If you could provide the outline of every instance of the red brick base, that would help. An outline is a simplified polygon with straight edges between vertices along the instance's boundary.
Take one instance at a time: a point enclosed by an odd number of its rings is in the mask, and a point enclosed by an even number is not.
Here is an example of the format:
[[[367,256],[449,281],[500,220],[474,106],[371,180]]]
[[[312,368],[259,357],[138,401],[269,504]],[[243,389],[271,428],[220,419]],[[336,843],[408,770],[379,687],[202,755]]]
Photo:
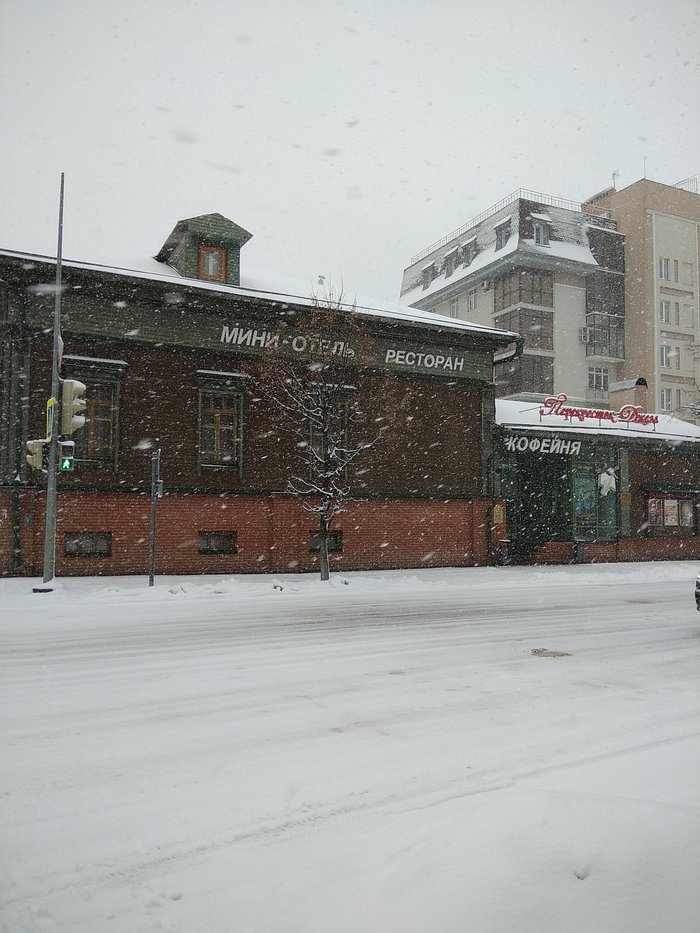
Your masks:
[[[309,550],[309,534],[317,530],[316,517],[304,511],[298,499],[289,495],[253,496],[167,495],[157,503],[156,572],[160,574],[305,572],[318,569],[318,554]],[[492,511],[492,501],[484,499],[438,501],[409,499],[355,501],[333,524],[342,533],[343,551],[330,554],[334,570],[390,569],[451,566],[482,566],[498,562],[499,541],[506,537],[502,506]],[[150,513],[150,496],[133,494],[61,493],[58,498],[56,570],[58,576],[148,574]],[[45,494],[40,491],[0,492],[0,576],[41,576],[43,568]],[[577,547],[571,542],[550,542],[534,552],[527,562],[544,564],[631,561],[700,559],[700,536],[681,538],[634,538],[606,544],[592,543]],[[112,557],[65,557],[63,551],[63,535],[67,532],[106,532],[112,533]],[[199,531],[237,531],[238,554],[198,554]],[[499,524],[490,523],[495,514]]]
[[[558,564],[579,562],[622,562],[700,559],[700,537],[688,535],[688,537],[658,538],[630,538],[608,543],[586,543],[577,545],[573,542],[550,542],[535,550],[527,563],[548,564]]]
[[[156,573],[163,574],[281,572],[311,571],[318,567],[318,554],[309,550],[309,534],[317,530],[317,517],[304,511],[298,499],[287,495],[241,497],[201,495],[167,495],[157,503]],[[355,501],[336,520],[333,527],[342,532],[342,552],[330,554],[335,570],[382,569],[483,565],[493,563],[490,541],[503,537],[503,529],[489,524],[492,501],[484,499],[442,501],[405,499]],[[58,499],[56,570],[57,576],[86,575],[143,574],[148,573],[150,513],[150,496],[133,494],[60,493]],[[10,493],[0,493],[0,575],[37,576],[42,574],[43,558],[45,493],[27,490],[16,493],[14,505]],[[63,535],[67,532],[112,532],[112,557],[64,557]],[[200,531],[237,531],[238,554],[198,554],[198,540]],[[19,552],[14,551],[14,536],[19,521]]]

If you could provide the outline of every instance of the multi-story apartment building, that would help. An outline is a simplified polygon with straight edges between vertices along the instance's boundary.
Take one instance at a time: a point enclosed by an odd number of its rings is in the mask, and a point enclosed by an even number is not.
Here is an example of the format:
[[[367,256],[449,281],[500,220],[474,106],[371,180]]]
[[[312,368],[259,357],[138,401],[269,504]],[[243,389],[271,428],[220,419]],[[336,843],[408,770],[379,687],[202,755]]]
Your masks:
[[[690,420],[700,420],[700,196],[697,176],[672,186],[644,179],[618,191],[611,187],[580,204],[521,189],[417,255],[403,274],[402,301],[426,310],[521,332],[526,340],[524,356],[499,368],[497,395],[521,397],[566,393],[570,399],[602,407],[610,404],[609,387],[642,382],[648,386],[646,407]]]
[[[699,306],[700,198],[698,191],[698,175],[672,187],[645,178],[619,191],[611,188],[592,197],[583,206],[586,211],[606,211],[625,236],[625,255],[626,355],[622,369],[623,378],[643,375],[649,384],[649,407],[691,420],[700,409],[700,310]]]
[[[563,393],[576,403],[606,404],[609,384],[622,379],[625,350],[624,237],[605,206],[592,206],[585,211],[576,203],[520,189],[470,222],[414,256],[402,279],[401,302],[437,313],[521,333],[525,338],[525,354],[496,368],[497,395],[524,398]]]

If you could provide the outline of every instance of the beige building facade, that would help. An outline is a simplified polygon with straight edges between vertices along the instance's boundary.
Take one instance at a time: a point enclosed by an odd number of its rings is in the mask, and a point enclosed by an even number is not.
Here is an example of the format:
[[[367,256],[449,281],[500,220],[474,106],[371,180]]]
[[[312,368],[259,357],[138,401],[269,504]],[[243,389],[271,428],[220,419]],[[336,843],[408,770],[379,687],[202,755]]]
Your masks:
[[[626,354],[622,369],[622,378],[645,377],[649,387],[649,408],[700,422],[700,293],[698,284],[700,265],[700,199],[697,176],[674,187],[643,179],[621,190],[607,189],[585,202],[584,209],[607,212],[625,237],[625,260]]]

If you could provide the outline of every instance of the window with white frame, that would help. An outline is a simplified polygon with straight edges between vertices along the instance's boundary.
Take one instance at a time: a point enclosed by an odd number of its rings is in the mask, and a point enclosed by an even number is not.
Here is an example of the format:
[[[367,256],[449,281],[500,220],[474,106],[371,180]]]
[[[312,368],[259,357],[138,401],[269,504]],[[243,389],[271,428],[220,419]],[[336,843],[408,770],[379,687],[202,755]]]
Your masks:
[[[596,391],[607,392],[609,387],[609,369],[602,367],[590,367],[588,370],[588,386],[589,390]]]
[[[545,246],[549,245],[549,226],[546,222],[540,221],[536,221],[533,226],[534,236],[534,241],[536,245]]]
[[[222,247],[209,245],[200,245],[198,252],[198,277],[202,279],[217,281],[226,281],[227,254],[226,249]]]
[[[671,302],[667,300],[659,300],[659,320],[664,323],[671,323]]]
[[[672,390],[669,388],[662,388],[660,392],[660,405],[661,411],[672,411]]]
[[[476,310],[477,302],[477,288],[472,288],[468,290],[467,299],[467,310],[471,312],[472,311]]]
[[[659,278],[663,280],[670,280],[670,259],[662,257],[658,259],[659,274]]]
[[[660,364],[662,368],[671,368],[671,360],[672,350],[671,346],[663,343],[660,347]]]
[[[449,306],[449,316],[452,318],[458,318],[459,310],[459,303],[458,298],[454,297],[455,298],[450,299]]]

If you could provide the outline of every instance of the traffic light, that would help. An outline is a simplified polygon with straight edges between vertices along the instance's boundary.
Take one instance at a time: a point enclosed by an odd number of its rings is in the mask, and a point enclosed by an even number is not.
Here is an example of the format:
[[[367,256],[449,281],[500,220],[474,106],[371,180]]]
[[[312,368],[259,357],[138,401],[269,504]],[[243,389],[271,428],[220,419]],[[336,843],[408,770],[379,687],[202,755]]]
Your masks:
[[[63,472],[73,471],[74,467],[74,463],[75,441],[59,441],[59,470]]]
[[[43,450],[45,442],[43,439],[37,439],[33,440],[28,440],[26,443],[27,452],[26,460],[28,464],[32,469],[41,470],[43,467]]]
[[[83,413],[87,405],[84,395],[87,389],[83,383],[77,380],[67,379],[62,381],[61,420],[61,434],[65,436],[71,434],[85,425],[85,417]]]

